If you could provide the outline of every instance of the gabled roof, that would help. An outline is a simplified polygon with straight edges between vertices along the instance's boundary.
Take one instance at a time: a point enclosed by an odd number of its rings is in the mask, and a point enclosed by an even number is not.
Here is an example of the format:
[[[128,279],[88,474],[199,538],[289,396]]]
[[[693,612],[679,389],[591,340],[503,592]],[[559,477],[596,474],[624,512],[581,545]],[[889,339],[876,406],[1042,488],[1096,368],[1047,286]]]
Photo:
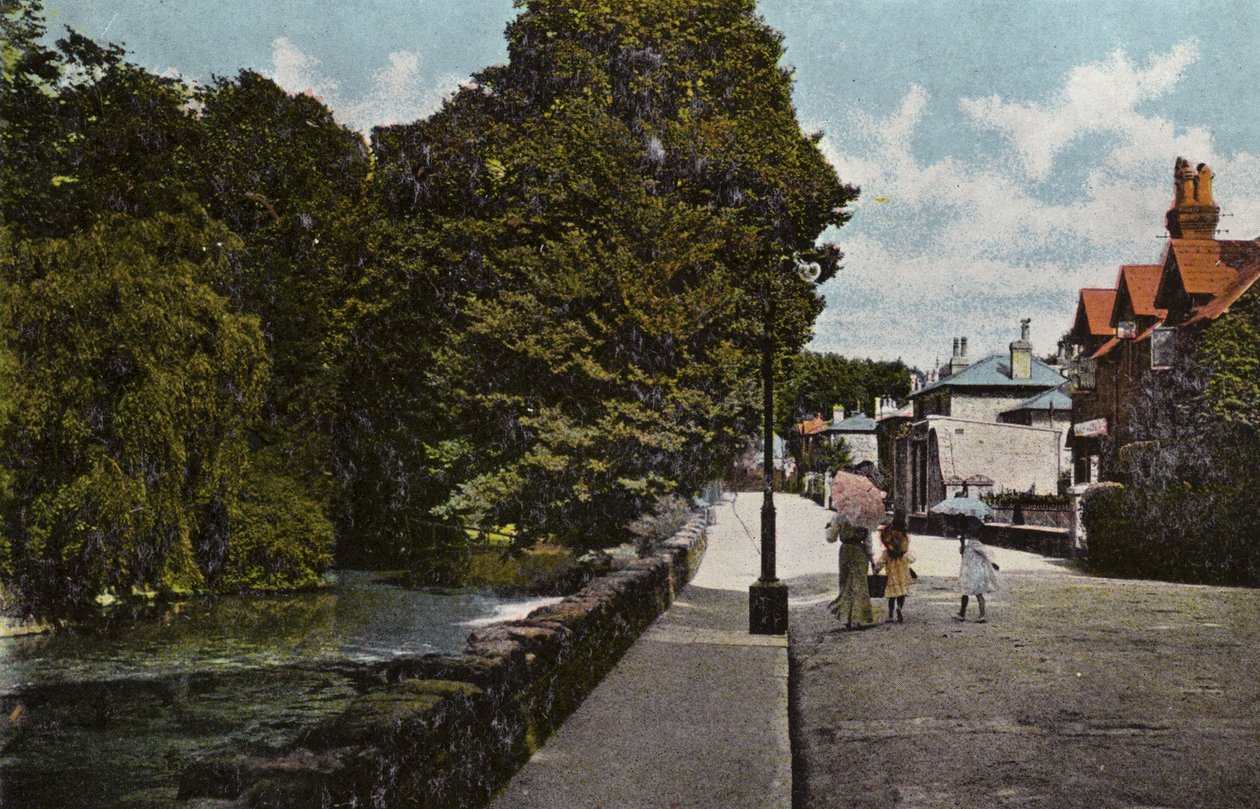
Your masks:
[[[1167,316],[1167,310],[1155,307],[1155,298],[1164,266],[1159,264],[1147,265],[1128,264],[1120,267],[1116,289],[1117,295],[1110,323],[1114,327],[1120,311],[1130,308],[1135,316],[1151,316],[1161,318]]]
[[[1199,240],[1171,239],[1165,258],[1164,266],[1155,300],[1156,306],[1167,309],[1178,288],[1190,295],[1219,294],[1235,280],[1240,268],[1260,258],[1260,243],[1246,240]]]
[[[1060,386],[1065,380],[1060,372],[1035,357],[1031,357],[1031,373],[1029,379],[1012,379],[1009,356],[995,354],[970,365],[956,374],[925,386],[910,396],[912,398],[937,390],[948,388],[1019,387],[1035,387],[1050,388]]]
[[[1234,280],[1209,302],[1199,307],[1186,322],[1186,326],[1197,322],[1216,318],[1228,311],[1229,307],[1241,297],[1260,277],[1260,258],[1242,267],[1237,274]]]
[[[833,421],[826,430],[830,432],[857,433],[874,433],[876,429],[876,420],[863,414],[859,413],[839,421]]]
[[[1064,390],[1064,385],[1037,394],[1005,412],[1028,411],[1070,411],[1072,406],[1072,399]]]
[[[1075,320],[1071,334],[1079,340],[1091,337],[1099,337],[1113,335],[1115,330],[1111,326],[1111,319],[1117,293],[1115,289],[1093,288],[1084,288],[1080,290]]]
[[[799,433],[806,436],[818,434],[824,432],[828,426],[828,422],[820,417],[816,416],[796,424],[796,428]]]

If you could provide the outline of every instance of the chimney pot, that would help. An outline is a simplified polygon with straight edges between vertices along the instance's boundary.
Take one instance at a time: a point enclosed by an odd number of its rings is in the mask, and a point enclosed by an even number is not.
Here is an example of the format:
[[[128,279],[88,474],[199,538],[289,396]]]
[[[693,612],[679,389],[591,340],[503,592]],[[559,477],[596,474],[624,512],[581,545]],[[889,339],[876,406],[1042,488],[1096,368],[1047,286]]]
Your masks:
[[[1021,319],[1021,338],[1010,344],[1010,374],[1012,379],[1030,379],[1032,366],[1032,348],[1028,339],[1030,324],[1030,318]]]

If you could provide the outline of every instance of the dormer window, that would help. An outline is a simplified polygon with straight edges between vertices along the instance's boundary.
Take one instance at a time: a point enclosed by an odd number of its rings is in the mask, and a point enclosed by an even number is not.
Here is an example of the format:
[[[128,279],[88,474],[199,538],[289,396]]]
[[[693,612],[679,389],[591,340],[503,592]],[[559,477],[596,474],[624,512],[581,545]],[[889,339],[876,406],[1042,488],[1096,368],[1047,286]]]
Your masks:
[[[1159,370],[1171,368],[1176,356],[1176,331],[1174,327],[1161,326],[1154,329],[1151,335],[1151,368]]]

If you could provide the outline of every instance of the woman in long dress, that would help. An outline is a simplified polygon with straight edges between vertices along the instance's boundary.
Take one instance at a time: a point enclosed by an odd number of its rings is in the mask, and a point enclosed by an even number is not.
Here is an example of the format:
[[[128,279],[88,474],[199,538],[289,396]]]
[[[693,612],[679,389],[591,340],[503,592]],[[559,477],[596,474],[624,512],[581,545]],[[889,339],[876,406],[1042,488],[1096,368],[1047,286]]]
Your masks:
[[[856,624],[872,624],[875,619],[867,582],[867,567],[874,561],[870,541],[870,533],[867,529],[850,525],[837,515],[827,526],[827,540],[831,542],[840,541],[839,562],[839,594],[829,605],[830,611],[839,619],[844,619],[846,629],[851,629]]]

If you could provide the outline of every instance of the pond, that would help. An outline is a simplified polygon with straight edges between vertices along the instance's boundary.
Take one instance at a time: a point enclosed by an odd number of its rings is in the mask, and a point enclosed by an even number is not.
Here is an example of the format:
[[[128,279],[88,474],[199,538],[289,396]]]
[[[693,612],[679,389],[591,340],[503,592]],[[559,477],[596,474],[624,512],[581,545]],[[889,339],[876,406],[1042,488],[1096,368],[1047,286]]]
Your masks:
[[[310,593],[201,600],[165,605],[97,632],[64,632],[0,638],[0,806],[45,809],[176,807],[175,782],[186,763],[210,754],[269,750],[291,741],[300,729],[342,710],[361,691],[370,665],[406,654],[461,651],[471,627],[518,617],[554,599],[501,598],[488,593],[435,594],[376,582],[371,572],[339,571],[334,586]]]

